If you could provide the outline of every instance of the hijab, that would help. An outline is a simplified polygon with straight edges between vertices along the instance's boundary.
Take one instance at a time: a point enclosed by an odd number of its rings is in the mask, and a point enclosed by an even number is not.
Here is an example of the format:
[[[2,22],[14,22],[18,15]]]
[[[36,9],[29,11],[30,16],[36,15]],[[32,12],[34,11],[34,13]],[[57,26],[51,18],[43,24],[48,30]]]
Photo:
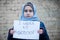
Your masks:
[[[19,16],[19,20],[24,21],[39,21],[39,20],[36,13],[36,6],[31,3],[32,2],[27,2],[26,4],[22,6],[22,14],[20,18]],[[34,13],[33,17],[30,18],[24,17],[24,10],[26,5],[29,6],[33,9],[33,13]],[[32,5],[33,6],[31,6],[31,5]]]

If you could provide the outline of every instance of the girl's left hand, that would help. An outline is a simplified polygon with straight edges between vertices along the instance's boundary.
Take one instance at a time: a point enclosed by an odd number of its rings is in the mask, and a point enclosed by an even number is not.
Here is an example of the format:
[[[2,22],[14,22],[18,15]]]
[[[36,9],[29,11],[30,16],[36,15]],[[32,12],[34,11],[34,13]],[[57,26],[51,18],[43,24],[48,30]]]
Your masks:
[[[43,34],[43,29],[41,29],[39,30],[38,31],[39,34]]]

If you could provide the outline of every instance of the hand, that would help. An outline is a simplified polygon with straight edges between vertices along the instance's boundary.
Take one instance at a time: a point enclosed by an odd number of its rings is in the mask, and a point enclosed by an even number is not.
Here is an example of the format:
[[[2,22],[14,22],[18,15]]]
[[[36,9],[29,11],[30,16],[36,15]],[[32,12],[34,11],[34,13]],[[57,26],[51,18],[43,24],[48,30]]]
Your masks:
[[[38,31],[39,34],[43,34],[43,29],[41,29],[39,30]]]
[[[13,34],[15,31],[14,30],[10,30],[10,34]]]

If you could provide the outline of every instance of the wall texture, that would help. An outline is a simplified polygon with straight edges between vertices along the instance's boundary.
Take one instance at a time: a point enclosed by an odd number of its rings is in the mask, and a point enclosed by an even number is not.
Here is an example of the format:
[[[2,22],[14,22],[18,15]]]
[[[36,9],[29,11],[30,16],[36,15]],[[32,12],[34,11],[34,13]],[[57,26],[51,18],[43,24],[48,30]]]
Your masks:
[[[60,0],[0,0],[0,40],[7,40],[7,36],[9,28],[13,27],[13,22],[14,20],[18,20],[19,18],[19,16],[21,16],[22,11],[21,13],[22,5],[23,4],[25,4],[27,2],[31,2],[36,5],[37,9],[37,13],[41,21],[43,21],[45,25],[49,35],[50,39],[51,40],[60,40],[60,30],[59,32],[60,28]]]

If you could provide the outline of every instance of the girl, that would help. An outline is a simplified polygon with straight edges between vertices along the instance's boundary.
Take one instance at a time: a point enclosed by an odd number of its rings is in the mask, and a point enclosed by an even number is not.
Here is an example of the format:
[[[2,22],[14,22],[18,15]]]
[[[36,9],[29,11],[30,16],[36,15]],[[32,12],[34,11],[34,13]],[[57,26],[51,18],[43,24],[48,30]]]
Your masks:
[[[35,7],[31,2],[27,2],[23,7],[22,11],[22,15],[20,19],[20,20],[25,21],[39,21],[39,20],[36,14],[36,8]],[[38,30],[39,35],[39,37],[40,35],[39,40],[49,40],[49,37],[46,30],[44,23],[40,21],[40,30]],[[29,40],[27,39],[21,39],[13,38],[14,29],[12,28],[9,30],[8,37],[7,39],[10,40]]]

